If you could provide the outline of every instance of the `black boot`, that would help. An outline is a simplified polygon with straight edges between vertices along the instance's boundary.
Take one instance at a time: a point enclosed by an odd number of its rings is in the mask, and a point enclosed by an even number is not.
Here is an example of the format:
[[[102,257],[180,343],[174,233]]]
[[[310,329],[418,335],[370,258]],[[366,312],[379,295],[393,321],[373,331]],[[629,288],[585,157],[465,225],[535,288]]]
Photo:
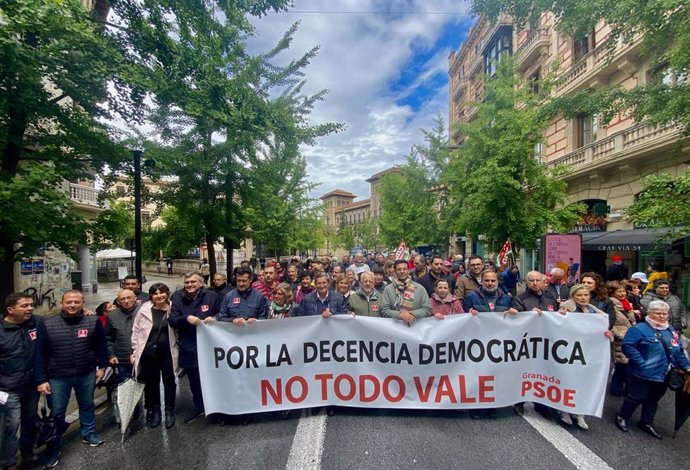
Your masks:
[[[152,412],[152,416],[148,426],[151,428],[155,428],[160,426],[161,424],[162,417],[161,416],[161,411],[159,410],[155,410]]]
[[[165,412],[165,425],[166,429],[170,429],[174,426],[176,422],[175,413],[174,409],[166,409]]]

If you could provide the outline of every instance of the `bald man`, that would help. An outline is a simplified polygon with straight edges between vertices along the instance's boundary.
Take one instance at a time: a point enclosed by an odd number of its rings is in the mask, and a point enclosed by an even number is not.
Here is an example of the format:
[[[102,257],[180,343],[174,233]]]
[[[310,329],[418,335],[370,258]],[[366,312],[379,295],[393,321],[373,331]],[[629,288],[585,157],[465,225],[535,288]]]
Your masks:
[[[569,299],[569,288],[565,281],[566,274],[564,270],[560,268],[553,268],[550,272],[550,276],[548,284],[545,287],[545,291],[555,298],[559,305]]]

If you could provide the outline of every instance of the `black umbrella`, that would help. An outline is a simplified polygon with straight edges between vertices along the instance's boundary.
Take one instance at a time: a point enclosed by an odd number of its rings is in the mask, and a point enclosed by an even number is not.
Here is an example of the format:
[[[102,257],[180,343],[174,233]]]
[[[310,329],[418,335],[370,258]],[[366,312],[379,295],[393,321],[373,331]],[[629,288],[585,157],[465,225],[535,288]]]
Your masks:
[[[678,430],[682,427],[690,415],[690,375],[686,375],[685,383],[683,388],[675,392],[675,421],[673,438],[675,438]]]
[[[48,413],[47,408],[47,401],[45,396],[43,396],[41,410],[39,419],[35,422],[33,448],[37,449],[46,444],[52,441],[56,438],[57,428],[52,412]]]

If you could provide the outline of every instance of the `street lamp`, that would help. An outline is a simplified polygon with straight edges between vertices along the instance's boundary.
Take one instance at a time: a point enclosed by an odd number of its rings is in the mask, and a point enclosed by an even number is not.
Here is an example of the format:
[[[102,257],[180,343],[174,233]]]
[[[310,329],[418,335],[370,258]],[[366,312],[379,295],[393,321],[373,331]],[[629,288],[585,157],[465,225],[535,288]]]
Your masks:
[[[132,150],[134,169],[134,199],[135,221],[135,232],[134,236],[135,254],[135,274],[140,284],[142,284],[143,275],[142,264],[142,231],[141,208],[141,182],[142,178],[141,171],[141,158],[143,151],[138,149]],[[156,162],[152,159],[146,159],[143,164],[147,167],[153,167]]]

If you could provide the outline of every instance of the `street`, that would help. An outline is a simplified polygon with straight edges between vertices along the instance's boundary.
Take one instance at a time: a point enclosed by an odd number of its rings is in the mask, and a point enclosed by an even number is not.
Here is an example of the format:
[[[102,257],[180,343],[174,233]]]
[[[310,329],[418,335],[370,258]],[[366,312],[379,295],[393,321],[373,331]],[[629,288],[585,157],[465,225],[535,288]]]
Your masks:
[[[638,430],[634,419],[626,435],[614,427],[613,420],[623,398],[607,396],[603,419],[588,417],[589,431],[565,429],[553,421],[549,422],[534,412],[528,403],[524,417],[517,417],[510,408],[500,409],[496,420],[473,420],[464,412],[443,412],[342,409],[334,416],[326,416],[324,411],[313,417],[295,410],[287,421],[274,414],[257,415],[246,427],[237,420],[221,427],[202,417],[190,424],[183,424],[183,418],[191,408],[187,379],[182,378],[178,390],[177,424],[171,430],[145,428],[142,419],[135,425],[136,430],[120,444],[120,430],[109,424],[110,410],[99,413],[96,426],[106,442],[101,447],[91,448],[82,443],[78,431],[68,435],[58,469],[137,469],[141,468],[228,469],[287,469],[472,468],[520,468],[541,469],[564,468],[662,468],[681,467],[690,460],[689,432],[686,426],[673,440],[673,397],[668,393],[661,402],[654,424],[665,439],[658,441]]]

